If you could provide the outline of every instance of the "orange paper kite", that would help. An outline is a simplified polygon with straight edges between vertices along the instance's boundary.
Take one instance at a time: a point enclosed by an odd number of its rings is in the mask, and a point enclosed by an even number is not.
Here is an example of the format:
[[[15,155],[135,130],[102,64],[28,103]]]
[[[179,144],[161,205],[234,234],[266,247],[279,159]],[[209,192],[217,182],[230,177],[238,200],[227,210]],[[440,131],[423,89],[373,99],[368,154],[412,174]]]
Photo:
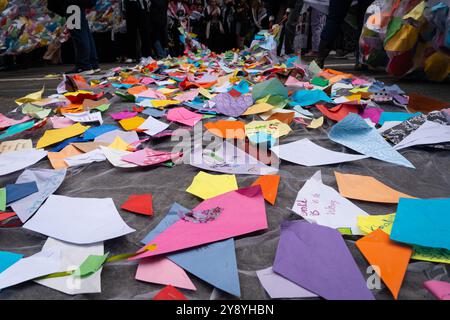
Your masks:
[[[411,196],[393,189],[374,178],[369,176],[365,176],[339,173],[340,172],[335,172],[337,182],[340,194],[345,197],[351,199],[382,203],[398,203],[399,198],[415,198]]]
[[[377,230],[356,241],[356,245],[370,264],[379,267],[374,269],[392,293],[395,299],[397,299],[412,252],[412,248],[390,240],[389,235],[378,228]]]

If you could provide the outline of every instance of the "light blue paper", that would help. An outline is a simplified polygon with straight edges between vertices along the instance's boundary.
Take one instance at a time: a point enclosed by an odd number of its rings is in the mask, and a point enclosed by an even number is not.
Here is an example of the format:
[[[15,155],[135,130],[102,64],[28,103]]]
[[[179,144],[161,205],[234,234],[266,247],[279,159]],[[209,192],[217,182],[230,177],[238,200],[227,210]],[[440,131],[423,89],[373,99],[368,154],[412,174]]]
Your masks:
[[[397,112],[382,112],[378,123],[381,125],[388,121],[400,121],[402,122],[414,117],[422,115],[423,114],[419,112],[415,113]]]
[[[22,258],[23,258],[23,255],[15,253],[4,251],[0,251],[0,273],[2,272],[14,264]]]
[[[399,202],[395,219],[393,225],[390,237],[392,240],[409,244],[417,245],[426,247],[439,248],[450,250],[450,198],[444,199],[413,199],[401,198]]]
[[[252,95],[253,100],[255,101],[263,98],[269,95],[274,96],[281,96],[285,98],[289,97],[288,96],[288,89],[276,78],[272,78],[272,79],[259,83],[253,86]]]
[[[197,248],[169,255],[168,258],[182,268],[201,279],[217,288],[238,297],[241,295],[240,288],[235,251],[234,238],[223,241],[217,242]]]
[[[157,118],[161,117],[166,114],[166,111],[153,108],[146,108],[146,109],[142,111],[142,113],[153,117]]]
[[[360,116],[354,113],[350,113],[348,116],[332,127],[329,133],[329,138],[335,142],[343,145],[362,154],[366,155],[373,158],[411,168],[416,168],[408,160],[390,146],[377,131],[377,130],[368,125]]]
[[[324,91],[320,90],[299,90],[293,94],[291,98],[292,102],[289,104],[292,106],[296,106],[298,105],[303,107],[313,105],[320,102],[327,102],[332,103],[333,101],[332,100]]]
[[[234,239],[229,239],[224,241],[218,242],[168,255],[167,258],[175,263],[182,268],[215,287],[236,296],[240,297],[240,287],[235,252]],[[169,227],[180,219],[178,215],[179,212],[183,214],[188,213],[190,210],[176,203],[174,203],[166,216],[141,242],[146,245]]]
[[[11,206],[14,212],[15,212],[22,222],[26,222],[40,207],[47,198],[56,191],[63,182],[66,175],[66,169],[59,170],[47,169],[40,169],[27,169],[17,179],[16,183],[22,183],[35,182],[37,185],[38,191],[28,196],[13,203]]]
[[[265,132],[258,132],[249,136],[248,135],[249,140],[251,143],[256,145],[259,144],[268,144],[268,148],[270,148],[275,145],[275,139],[272,135],[268,134]]]

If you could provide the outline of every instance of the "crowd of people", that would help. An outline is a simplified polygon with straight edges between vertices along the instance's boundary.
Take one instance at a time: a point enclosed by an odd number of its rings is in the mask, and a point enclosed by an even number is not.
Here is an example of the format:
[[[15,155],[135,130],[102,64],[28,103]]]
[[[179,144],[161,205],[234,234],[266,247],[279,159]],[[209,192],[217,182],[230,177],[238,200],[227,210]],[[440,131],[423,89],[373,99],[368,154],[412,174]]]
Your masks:
[[[365,9],[372,1],[358,1],[361,5],[357,6],[359,15],[357,26],[350,27],[351,32],[343,29],[344,21],[351,3],[341,8],[338,0],[320,0],[314,1],[292,0],[126,0],[120,0],[120,9],[126,24],[126,42],[118,60],[121,62],[134,63],[141,57],[151,56],[158,59],[168,56],[178,56],[183,54],[185,48],[182,30],[195,34],[200,42],[205,44],[214,52],[220,53],[228,50],[241,49],[249,45],[259,31],[271,29],[275,25],[282,25],[282,30],[278,44],[278,54],[293,54],[302,51],[303,55],[315,57],[320,65],[332,49],[336,49],[334,43],[342,45],[338,49],[342,56],[357,49],[357,34],[360,29]],[[82,9],[82,30],[70,30],[75,47],[76,68],[69,72],[84,72],[98,69],[98,60],[88,26],[85,22],[84,9],[95,4],[96,0],[65,0],[66,7],[71,3],[80,5]],[[61,2],[57,0],[49,0],[49,10],[62,15]],[[334,8],[328,17],[328,8],[333,5],[339,9]],[[331,44],[329,38],[340,40]],[[58,3],[56,10],[51,3]],[[352,36],[351,41],[343,41]]]

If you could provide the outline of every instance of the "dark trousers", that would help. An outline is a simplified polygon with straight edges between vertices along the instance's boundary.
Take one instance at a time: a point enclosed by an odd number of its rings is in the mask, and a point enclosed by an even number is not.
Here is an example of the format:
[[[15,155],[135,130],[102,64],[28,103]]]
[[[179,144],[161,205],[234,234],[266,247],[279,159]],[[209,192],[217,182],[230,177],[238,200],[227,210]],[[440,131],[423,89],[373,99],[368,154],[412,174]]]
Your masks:
[[[303,0],[297,0],[294,8],[292,8],[289,14],[288,19],[285,26],[285,52],[288,56],[289,55],[294,53],[294,41],[296,34],[296,29],[300,16],[301,11],[303,6]]]
[[[73,42],[75,54],[75,63],[77,68],[91,69],[95,69],[99,67],[99,63],[94,39],[90,30],[89,25],[84,11],[82,8],[80,19],[80,29],[76,29],[76,28],[69,30]]]
[[[322,58],[326,58],[331,50],[347,14],[353,1],[354,0],[330,0],[329,13],[327,17],[326,24],[321,34],[320,55]],[[362,31],[364,20],[364,16],[367,9],[373,2],[375,0],[358,0],[356,11],[358,30],[358,39]],[[356,52],[358,59],[359,53],[359,49]]]
[[[149,12],[140,8],[139,3],[137,2],[125,1],[125,13],[127,33],[128,45],[128,58],[136,59],[140,57],[137,51],[137,36],[139,32],[141,42],[141,52],[142,56],[147,57],[151,56],[151,49],[152,47],[151,42],[150,23]]]

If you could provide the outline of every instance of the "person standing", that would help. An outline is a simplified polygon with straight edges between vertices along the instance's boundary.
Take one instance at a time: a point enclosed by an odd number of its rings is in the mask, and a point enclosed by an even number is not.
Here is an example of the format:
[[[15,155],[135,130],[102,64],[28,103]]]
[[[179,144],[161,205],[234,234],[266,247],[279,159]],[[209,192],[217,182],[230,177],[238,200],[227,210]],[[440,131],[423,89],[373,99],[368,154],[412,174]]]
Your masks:
[[[73,14],[77,14],[79,11],[79,26],[75,24],[74,26],[68,25],[69,32],[73,42],[75,54],[75,67],[64,74],[74,74],[81,73],[89,75],[100,71],[99,62],[95,42],[89,27],[85,12],[88,9],[95,7],[97,0],[48,0],[47,7],[50,11],[67,18],[71,18]],[[81,10],[77,11],[67,10],[72,6],[76,6]],[[76,16],[74,21],[78,20]]]
[[[319,51],[321,35],[326,22],[326,14],[314,7],[311,7],[310,23],[311,25],[311,50],[305,54],[305,57],[315,57],[319,55]]]
[[[353,0],[330,0],[329,11],[326,21],[326,23],[321,35],[321,39],[319,49],[319,56],[315,59],[320,68],[323,68],[325,60],[328,56],[333,47],[333,43],[336,38],[348,12],[352,4]],[[361,33],[364,21],[364,16],[367,9],[373,2],[375,0],[358,0],[356,9],[357,25],[358,27],[357,32],[359,37]],[[360,70],[364,68],[359,62],[359,50],[357,47],[356,54],[356,61],[355,70]]]
[[[152,49],[150,27],[150,7],[151,5],[150,0],[122,0],[121,8],[126,20],[127,50],[128,51],[126,63],[135,63],[141,56],[145,57],[149,57]],[[140,37],[141,51],[142,52],[138,53],[138,33]]]
[[[205,8],[204,14],[206,22],[206,38],[207,44],[210,50],[216,53],[221,53],[224,49],[224,45],[223,41],[225,32],[223,26],[221,18],[222,14],[219,4],[217,0],[209,0],[209,4]]]
[[[151,39],[157,60],[158,59],[166,58],[168,55],[168,0],[151,0],[150,15],[150,21]]]
[[[290,55],[294,53],[294,41],[296,34],[297,26],[300,16],[304,2],[303,0],[288,0],[286,13],[287,17],[285,28],[285,54]]]

